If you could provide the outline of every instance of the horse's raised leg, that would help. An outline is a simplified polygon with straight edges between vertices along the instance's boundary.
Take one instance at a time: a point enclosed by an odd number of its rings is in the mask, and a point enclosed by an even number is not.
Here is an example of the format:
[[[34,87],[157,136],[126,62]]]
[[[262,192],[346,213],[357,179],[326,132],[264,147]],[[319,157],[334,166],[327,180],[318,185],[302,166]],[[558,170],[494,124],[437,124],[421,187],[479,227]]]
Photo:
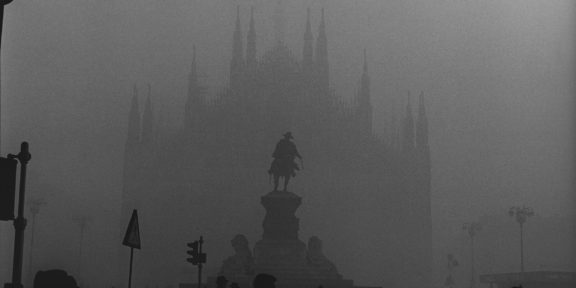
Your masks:
[[[287,191],[287,187],[291,176],[290,175],[286,175],[285,177],[284,175],[284,191]]]
[[[274,191],[278,191],[279,179],[280,176],[278,175],[274,175]]]

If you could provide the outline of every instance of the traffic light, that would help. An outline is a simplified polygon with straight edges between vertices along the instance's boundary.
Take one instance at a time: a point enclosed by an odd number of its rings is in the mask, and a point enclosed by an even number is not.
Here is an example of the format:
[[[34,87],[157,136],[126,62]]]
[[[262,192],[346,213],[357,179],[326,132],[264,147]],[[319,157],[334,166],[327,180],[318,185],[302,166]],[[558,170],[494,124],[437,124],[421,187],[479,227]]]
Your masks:
[[[14,218],[15,195],[16,179],[17,164],[17,160],[8,158],[0,157],[0,220],[13,220]]]
[[[193,242],[187,243],[187,246],[192,249],[187,251],[187,254],[191,256],[190,258],[187,258],[187,261],[198,267],[198,282],[197,287],[202,287],[202,268],[204,263],[206,263],[206,253],[202,252],[203,241],[203,237],[201,235],[199,240]]]
[[[191,256],[190,258],[187,258],[187,261],[195,265],[206,263],[206,259],[207,257],[206,253],[201,253],[202,247],[202,243],[203,241],[201,236],[200,241],[195,241],[187,244],[188,247],[192,249],[187,251],[187,254]]]
[[[206,253],[200,253],[199,258],[199,262],[202,263],[206,263],[207,256]]]
[[[195,242],[188,243],[187,246],[193,250],[189,250],[188,249],[187,254],[193,257],[189,258],[186,260],[194,265],[196,265],[200,263],[200,250],[199,252],[200,246],[199,248],[200,244],[199,241],[193,241]]]

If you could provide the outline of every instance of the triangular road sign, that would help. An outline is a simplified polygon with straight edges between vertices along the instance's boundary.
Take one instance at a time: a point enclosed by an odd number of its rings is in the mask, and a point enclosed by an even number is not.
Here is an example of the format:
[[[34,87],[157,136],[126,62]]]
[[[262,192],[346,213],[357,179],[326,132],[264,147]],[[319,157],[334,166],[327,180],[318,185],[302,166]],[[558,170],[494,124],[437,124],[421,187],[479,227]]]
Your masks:
[[[138,210],[134,209],[122,244],[129,247],[139,249],[141,249],[141,247],[139,229],[137,211]]]

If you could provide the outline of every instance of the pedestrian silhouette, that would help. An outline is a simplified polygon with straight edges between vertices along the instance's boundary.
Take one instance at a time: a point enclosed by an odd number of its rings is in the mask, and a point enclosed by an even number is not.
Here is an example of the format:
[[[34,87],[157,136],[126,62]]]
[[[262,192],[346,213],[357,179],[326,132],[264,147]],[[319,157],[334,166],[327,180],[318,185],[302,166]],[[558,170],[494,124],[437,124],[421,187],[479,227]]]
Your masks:
[[[217,288],[226,288],[228,281],[224,276],[218,276],[216,280]]]
[[[73,277],[69,275],[63,270],[53,269],[55,270],[42,271],[38,271],[35,276],[34,281],[33,287],[36,288],[78,288],[77,282]]]
[[[267,274],[261,273],[256,276],[253,281],[253,288],[275,288],[275,283],[276,279],[274,276]]]

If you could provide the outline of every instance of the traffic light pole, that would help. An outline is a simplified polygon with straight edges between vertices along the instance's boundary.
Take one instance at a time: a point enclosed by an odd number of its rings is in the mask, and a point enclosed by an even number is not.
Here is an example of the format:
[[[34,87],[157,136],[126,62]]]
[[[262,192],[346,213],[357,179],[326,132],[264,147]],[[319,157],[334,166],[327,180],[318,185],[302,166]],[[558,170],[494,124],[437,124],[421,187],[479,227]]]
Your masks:
[[[202,271],[203,263],[206,263],[206,254],[202,252],[203,238],[201,235],[200,239],[196,241],[188,243],[187,246],[193,250],[187,250],[187,254],[191,256],[190,258],[187,258],[187,261],[198,267],[198,279],[197,288],[202,288]]]
[[[198,288],[202,288],[202,261],[199,261],[198,266]],[[203,238],[201,235],[199,242],[199,252],[201,256],[202,254],[202,248],[203,242]]]
[[[24,288],[21,281],[22,275],[23,252],[24,242],[24,232],[26,225],[26,220],[24,217],[25,191],[27,164],[31,158],[31,154],[29,152],[29,146],[27,142],[22,142],[20,154],[14,155],[9,153],[8,158],[17,159],[20,163],[21,168],[20,175],[18,210],[18,215],[14,222],[15,232],[13,266],[12,283],[5,284],[5,288]]]

